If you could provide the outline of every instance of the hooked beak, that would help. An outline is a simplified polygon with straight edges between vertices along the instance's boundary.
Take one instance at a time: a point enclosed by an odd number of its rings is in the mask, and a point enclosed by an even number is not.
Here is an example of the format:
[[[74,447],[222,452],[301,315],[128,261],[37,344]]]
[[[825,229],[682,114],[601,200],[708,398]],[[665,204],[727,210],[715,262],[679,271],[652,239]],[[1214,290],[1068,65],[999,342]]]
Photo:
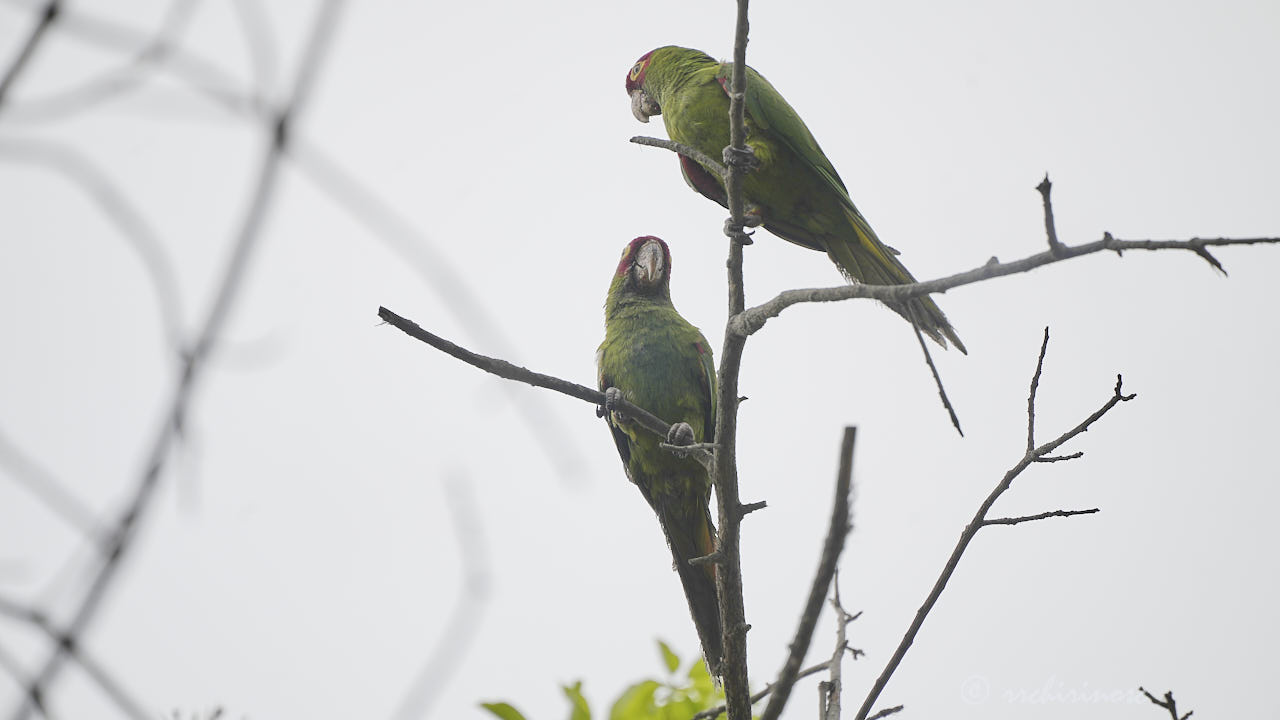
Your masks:
[[[664,264],[664,253],[660,243],[651,241],[644,244],[639,251],[634,262],[636,281],[643,286],[652,286],[660,283],[665,271]]]
[[[661,114],[661,107],[641,88],[636,88],[630,92],[631,102],[631,109],[635,118],[641,122],[647,123],[651,116]]]

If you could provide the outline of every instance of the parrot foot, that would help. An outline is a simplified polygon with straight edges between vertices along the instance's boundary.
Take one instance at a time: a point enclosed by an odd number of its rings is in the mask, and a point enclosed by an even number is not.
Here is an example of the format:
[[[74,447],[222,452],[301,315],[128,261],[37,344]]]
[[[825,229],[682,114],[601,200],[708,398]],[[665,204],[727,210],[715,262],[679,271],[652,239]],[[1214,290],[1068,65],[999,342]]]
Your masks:
[[[597,409],[597,415],[601,417],[608,413],[613,412],[621,415],[616,409],[619,404],[624,398],[622,391],[615,387],[611,386],[604,391],[604,402],[603,407]]]
[[[693,445],[694,441],[694,433],[690,425],[684,422],[680,422],[671,426],[667,434],[667,442],[672,445],[681,446]]]
[[[744,226],[752,228],[759,227],[763,222],[762,210],[759,205],[752,203],[747,203],[744,209]]]
[[[744,149],[739,149],[729,146],[723,149],[722,157],[726,165],[739,168],[748,171],[758,168],[761,163],[749,146]]]
[[[754,242],[751,237],[751,234],[746,232],[744,227],[754,227],[748,222],[738,226],[731,217],[724,220],[724,227],[723,231],[725,235],[736,240],[743,245],[750,245]]]

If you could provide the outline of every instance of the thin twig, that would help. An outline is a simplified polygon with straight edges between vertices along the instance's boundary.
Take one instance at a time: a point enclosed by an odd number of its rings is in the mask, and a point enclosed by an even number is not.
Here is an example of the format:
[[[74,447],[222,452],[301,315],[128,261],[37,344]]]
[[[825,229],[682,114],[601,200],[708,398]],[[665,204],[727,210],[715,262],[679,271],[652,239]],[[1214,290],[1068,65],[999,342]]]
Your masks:
[[[726,709],[725,704],[721,704],[700,712],[692,716],[689,720],[709,720],[725,713]],[[803,670],[797,674],[797,680],[819,673],[829,668],[830,661],[824,661]],[[769,684],[763,689],[750,696],[749,700],[753,705],[768,696],[774,691],[774,684]]]
[[[1014,479],[1039,458],[1050,454],[1064,443],[1082,433],[1119,403],[1134,399],[1135,394],[1123,395],[1120,375],[1117,379],[1112,395],[1100,408],[1074,427],[1053,440],[1030,450],[1008,471],[981,504],[970,521],[963,530],[947,562],[926,599],[919,609],[892,656],[870,690],[854,720],[867,720],[872,708],[914,641],[926,618],[936,604],[968,546],[978,532],[988,524],[987,517],[991,508],[1000,496],[1010,488]],[[1036,376],[1040,375],[1045,357],[1045,347],[1043,343],[1036,365]],[[996,522],[995,524],[1017,524],[1012,522]]]
[[[994,278],[1026,272],[1042,266],[1102,251],[1147,250],[1152,251],[1174,249],[1194,252],[1221,272],[1223,266],[1207,251],[1206,247],[1239,246],[1261,244],[1280,244],[1280,237],[1260,238],[1225,238],[1178,240],[1119,240],[1108,234],[1101,240],[1075,246],[1064,245],[1060,253],[1046,251],[1007,263],[992,261],[971,270],[928,281],[898,285],[855,284],[835,287],[786,290],[766,302],[748,309],[743,313],[730,319],[728,329],[732,334],[749,335],[756,332],[770,319],[776,317],[787,308],[800,303],[841,301],[856,298],[872,298],[888,303],[901,303],[911,298],[940,292]]]
[[[1169,711],[1172,720],[1186,720],[1192,716],[1195,711],[1189,711],[1180,717],[1177,712],[1176,703],[1173,697],[1172,691],[1167,691],[1164,695],[1164,700],[1158,699],[1140,685],[1139,689],[1152,703]]]
[[[963,438],[963,434],[957,414],[949,399],[939,373],[935,365],[928,347],[924,340],[923,335],[918,325],[913,322],[913,329],[937,388],[942,403],[949,415],[952,425]]]
[[[842,659],[848,647],[847,638],[847,627],[851,618],[841,603],[839,591],[839,578],[837,569],[832,581],[832,597],[830,602],[836,614],[837,637],[834,650],[831,658],[828,678],[820,692],[821,705],[820,720],[839,720],[841,713],[842,675]]]
[[[1089,508],[1091,509],[1073,510],[1057,510],[1045,512],[1033,515],[1013,517],[1006,517],[983,520],[983,525],[1012,525],[1055,517],[1073,517],[1071,516],[1094,514],[1100,512],[1100,508]]]
[[[811,641],[813,632],[847,537],[852,528],[850,521],[850,501],[852,481],[852,463],[856,432],[856,427],[845,427],[842,439],[835,495],[828,532],[817,571],[800,622],[790,646],[790,652],[774,685],[775,691],[761,716],[761,720],[774,720],[779,717],[785,705]],[[837,622],[843,627],[844,621],[841,616]]]
[[[603,407],[608,406],[623,413],[643,427],[664,439],[669,436],[671,425],[650,412],[631,403],[620,394],[610,397],[607,393],[549,375],[538,373],[497,358],[480,355],[427,331],[414,322],[403,317],[384,307],[380,307],[378,315],[382,320],[409,335],[455,358],[496,376],[555,391]],[[680,446],[672,451],[690,455],[700,460],[705,460],[709,457],[704,445]]]
[[[1043,333],[1043,337],[1035,372],[1031,381],[1027,405],[1027,435],[1026,452],[1031,453],[1035,446],[1034,438],[1035,418],[1035,402],[1041,376],[1044,358],[1046,353],[1050,335],[1048,326],[1046,326]]]
[[[265,129],[270,135],[250,204],[246,211],[227,265],[218,284],[215,297],[197,336],[185,358],[171,399],[150,449],[147,462],[136,489],[103,553],[104,561],[90,580],[89,587],[65,629],[66,642],[56,645],[32,681],[20,705],[12,716],[17,720],[26,720],[40,696],[61,670],[68,650],[91,624],[118,572],[153,498],[172,446],[179,435],[197,381],[205,362],[219,338],[236,299],[272,199],[282,155],[288,142],[288,130],[303,109],[326,54],[342,0],[326,0],[318,11],[301,57],[289,101]]]
[[[438,247],[404,215],[375,193],[348,168],[327,152],[322,145],[296,137],[288,152],[292,165],[375,238],[423,279],[423,285],[442,299],[440,305],[453,314],[476,342],[495,349],[505,357],[514,357],[515,344],[487,309],[488,301],[478,293],[456,267],[453,258]],[[576,444],[565,440],[572,436],[561,419],[543,401],[511,389],[509,399],[525,420],[525,425],[537,440],[536,444],[556,467],[556,477],[567,483],[580,476],[586,460]]]
[[[903,710],[905,706],[902,705],[895,706],[883,709],[870,716],[867,720],[879,720],[881,719],[897,713]]]
[[[1064,248],[1057,235],[1050,195],[1052,185],[1046,172],[1042,182],[1035,187],[1041,193],[1044,212],[1044,219],[1048,244],[1051,252],[1055,254],[1061,253]]]
[[[25,453],[4,432],[0,431],[0,466],[7,468],[12,478],[46,506],[53,513],[88,538],[99,539],[101,530],[93,511],[50,472]]]
[[[723,178],[727,176],[728,170],[725,166],[696,148],[678,142],[645,136],[635,136],[630,139],[630,142],[641,145],[667,149],[689,158],[715,173],[719,177]]]

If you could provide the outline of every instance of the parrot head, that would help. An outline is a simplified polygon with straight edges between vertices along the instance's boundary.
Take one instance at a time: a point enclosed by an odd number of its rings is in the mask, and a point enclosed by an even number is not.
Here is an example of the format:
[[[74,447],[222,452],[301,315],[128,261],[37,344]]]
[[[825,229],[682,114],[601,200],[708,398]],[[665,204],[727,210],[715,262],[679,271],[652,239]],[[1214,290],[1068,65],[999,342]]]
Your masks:
[[[671,258],[669,248],[663,240],[653,236],[641,236],[631,241],[624,251],[616,272],[615,281],[621,280],[623,288],[636,293],[645,294],[669,295]]]
[[[626,84],[626,89],[631,99],[631,110],[638,121],[647,123],[650,117],[661,114],[661,109],[659,105],[649,92],[644,89],[645,78],[655,50],[647,53],[637,60],[628,73]]]

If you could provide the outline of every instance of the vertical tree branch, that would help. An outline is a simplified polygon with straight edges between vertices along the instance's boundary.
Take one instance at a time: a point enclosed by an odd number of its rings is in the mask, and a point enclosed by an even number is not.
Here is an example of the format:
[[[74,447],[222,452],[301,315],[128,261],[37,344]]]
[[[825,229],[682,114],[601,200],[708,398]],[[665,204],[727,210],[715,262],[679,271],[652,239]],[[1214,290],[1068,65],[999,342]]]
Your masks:
[[[716,576],[722,627],[722,643],[724,650],[724,683],[729,720],[751,720],[751,705],[747,668],[746,633],[749,628],[745,618],[739,542],[740,523],[743,515],[739,493],[736,460],[736,429],[739,398],[738,381],[745,336],[726,331],[719,370],[713,483],[715,487],[718,507],[720,565]],[[728,321],[745,308],[742,271],[745,203],[741,190],[743,166],[731,162],[725,184],[731,217],[725,232],[730,235],[728,264]],[[745,51],[748,33],[748,0],[738,0],[730,100],[731,149],[746,152],[744,114],[745,82]]]

